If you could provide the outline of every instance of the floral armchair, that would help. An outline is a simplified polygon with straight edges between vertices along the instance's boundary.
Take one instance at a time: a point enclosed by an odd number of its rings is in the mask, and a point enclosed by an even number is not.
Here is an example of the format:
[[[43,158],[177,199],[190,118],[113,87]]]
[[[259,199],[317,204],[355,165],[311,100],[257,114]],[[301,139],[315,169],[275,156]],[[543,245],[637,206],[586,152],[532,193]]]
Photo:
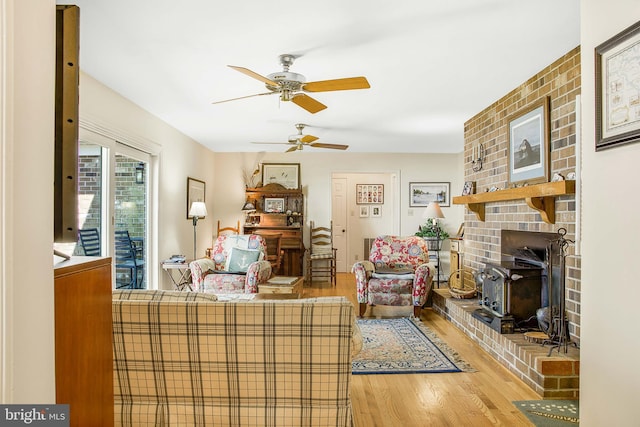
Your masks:
[[[266,282],[271,277],[271,263],[265,259],[266,245],[264,238],[258,235],[219,235],[216,240],[211,251],[211,258],[202,258],[189,263],[194,291],[204,292],[216,294],[243,293],[257,293],[259,284]]]
[[[415,236],[402,237],[385,235],[377,237],[374,241],[370,252],[369,259],[358,262],[353,265],[352,270],[356,277],[357,297],[359,304],[359,316],[363,317],[367,305],[372,305],[414,306],[414,317],[419,317],[422,306],[425,304],[432,287],[432,283],[435,272],[435,267],[429,263],[427,244],[422,238]]]

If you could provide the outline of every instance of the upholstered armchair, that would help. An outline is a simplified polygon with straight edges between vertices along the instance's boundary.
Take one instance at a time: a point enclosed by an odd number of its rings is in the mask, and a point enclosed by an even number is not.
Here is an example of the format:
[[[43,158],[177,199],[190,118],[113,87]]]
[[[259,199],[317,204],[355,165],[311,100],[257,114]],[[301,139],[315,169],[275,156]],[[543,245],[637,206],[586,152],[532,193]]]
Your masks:
[[[363,316],[368,305],[414,306],[414,317],[419,317],[421,309],[425,303],[432,287],[432,281],[435,274],[435,267],[429,263],[427,244],[421,237],[413,236],[402,237],[385,235],[377,237],[374,241],[370,251],[369,260],[364,260],[354,264],[352,270],[356,277],[357,297],[359,304],[359,317]]]
[[[204,292],[216,294],[241,293],[257,293],[259,284],[266,282],[271,277],[271,263],[265,258],[266,250],[266,244],[262,236],[253,235],[221,235],[217,237],[211,252],[211,258],[202,258],[189,263],[194,291]]]

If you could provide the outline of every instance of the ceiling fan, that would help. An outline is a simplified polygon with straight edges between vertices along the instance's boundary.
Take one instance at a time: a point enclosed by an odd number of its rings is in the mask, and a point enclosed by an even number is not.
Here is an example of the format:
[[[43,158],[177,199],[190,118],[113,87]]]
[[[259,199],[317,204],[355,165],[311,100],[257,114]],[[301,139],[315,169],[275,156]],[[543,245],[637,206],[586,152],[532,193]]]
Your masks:
[[[255,144],[282,144],[292,146],[284,152],[291,152],[301,150],[306,146],[317,148],[321,148],[345,150],[348,148],[348,145],[314,142],[320,138],[312,135],[303,135],[303,129],[308,125],[302,124],[296,124],[295,126],[299,133],[288,136],[288,142],[251,142]]]
[[[320,92],[344,90],[363,89],[371,88],[365,77],[356,77],[310,82],[306,82],[305,77],[301,74],[290,72],[289,68],[293,63],[297,56],[290,54],[283,54],[279,56],[283,71],[270,74],[265,77],[255,72],[243,67],[228,65],[229,67],[264,83],[269,92],[251,95],[219,101],[213,102],[215,104],[253,97],[266,95],[279,94],[281,101],[291,101],[297,105],[311,113],[316,113],[328,107],[327,106],[302,92]]]

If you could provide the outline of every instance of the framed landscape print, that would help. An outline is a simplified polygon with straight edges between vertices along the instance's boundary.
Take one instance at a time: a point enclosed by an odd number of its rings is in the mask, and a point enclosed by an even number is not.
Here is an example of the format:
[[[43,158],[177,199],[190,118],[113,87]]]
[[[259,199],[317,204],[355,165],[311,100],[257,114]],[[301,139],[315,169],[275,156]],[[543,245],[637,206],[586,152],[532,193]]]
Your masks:
[[[188,177],[187,180],[187,205],[186,209],[187,215],[187,219],[192,219],[193,217],[189,215],[190,208],[193,202],[205,202],[205,193],[206,185],[204,181],[198,180],[194,178]]]
[[[596,56],[595,78],[596,82],[596,151],[628,143],[640,141],[640,93],[638,82],[640,75],[638,68],[640,61],[640,21],[595,48]]]
[[[288,189],[298,189],[300,185],[300,163],[264,163],[262,166],[262,182],[263,186],[273,183],[276,183],[281,185]]]
[[[384,184],[356,184],[356,204],[384,204]]]
[[[549,97],[544,97],[509,118],[508,141],[508,180],[510,184],[525,182],[530,183],[549,182],[549,159],[550,155],[549,142]]]
[[[427,207],[430,202],[438,202],[439,206],[446,207],[450,206],[450,182],[411,182],[409,187],[410,207]]]

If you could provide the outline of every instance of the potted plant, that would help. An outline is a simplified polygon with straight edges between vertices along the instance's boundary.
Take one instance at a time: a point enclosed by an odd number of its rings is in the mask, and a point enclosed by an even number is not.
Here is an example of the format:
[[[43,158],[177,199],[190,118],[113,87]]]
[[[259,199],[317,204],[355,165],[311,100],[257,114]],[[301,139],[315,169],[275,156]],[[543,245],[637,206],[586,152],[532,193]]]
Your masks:
[[[432,218],[428,218],[425,224],[419,226],[419,231],[415,233],[416,236],[424,238],[427,243],[429,250],[440,250],[441,248],[442,241],[450,237],[449,233],[438,225],[436,221]],[[439,240],[438,237],[438,228],[439,230]]]

